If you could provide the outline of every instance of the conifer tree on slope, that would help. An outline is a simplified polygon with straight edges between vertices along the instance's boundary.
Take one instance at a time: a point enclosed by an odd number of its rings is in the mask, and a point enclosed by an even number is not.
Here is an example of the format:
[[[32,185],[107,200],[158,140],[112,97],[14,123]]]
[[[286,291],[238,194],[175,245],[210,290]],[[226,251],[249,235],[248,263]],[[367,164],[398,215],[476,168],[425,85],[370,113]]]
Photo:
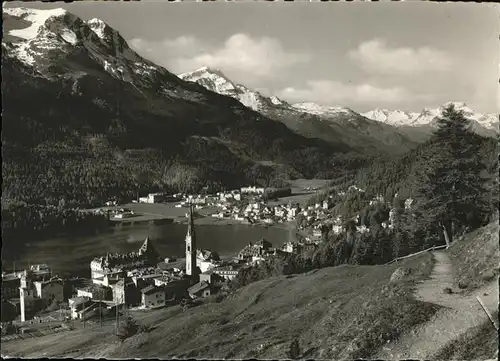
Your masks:
[[[483,139],[468,130],[469,122],[461,111],[457,111],[451,104],[443,112],[442,117],[438,119],[439,128],[434,134],[430,141],[428,152],[424,152],[422,166],[419,176],[416,198],[417,202],[416,212],[419,220],[426,229],[434,229],[439,226],[448,245],[452,242],[453,234],[468,227],[473,229],[480,226],[488,212],[487,201],[488,192],[484,188],[485,179],[481,172],[486,168],[479,158],[479,152]]]

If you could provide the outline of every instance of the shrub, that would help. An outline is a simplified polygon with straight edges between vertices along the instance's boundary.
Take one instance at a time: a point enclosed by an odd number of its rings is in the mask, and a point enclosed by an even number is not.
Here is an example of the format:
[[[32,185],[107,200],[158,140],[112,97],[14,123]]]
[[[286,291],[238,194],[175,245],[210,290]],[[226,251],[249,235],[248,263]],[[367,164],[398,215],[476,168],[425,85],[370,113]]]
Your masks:
[[[289,356],[291,359],[295,359],[299,358],[300,354],[300,348],[298,339],[295,339],[291,342],[289,352]]]
[[[215,301],[218,303],[222,302],[227,296],[227,294],[225,293],[218,293],[216,296]]]
[[[152,331],[153,329],[153,327],[147,324],[141,324],[139,327],[138,332],[141,333],[148,333]]]
[[[131,317],[130,316],[125,319],[125,320],[118,331],[117,335],[121,342],[122,342],[126,339],[136,334],[139,330],[139,326],[135,320]]]

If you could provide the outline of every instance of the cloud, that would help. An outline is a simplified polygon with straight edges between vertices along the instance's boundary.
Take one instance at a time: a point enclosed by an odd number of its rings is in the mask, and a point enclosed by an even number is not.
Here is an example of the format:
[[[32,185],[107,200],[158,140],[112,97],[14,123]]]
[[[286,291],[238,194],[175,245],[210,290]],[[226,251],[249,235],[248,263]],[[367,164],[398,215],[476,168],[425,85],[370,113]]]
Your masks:
[[[370,41],[361,43],[356,50],[353,50],[348,53],[348,57],[355,61],[366,71],[384,74],[398,74],[407,75],[435,71],[445,71],[450,70],[452,63],[451,58],[445,52],[429,47],[414,48],[410,47],[390,48],[383,39],[375,39]]]
[[[413,96],[407,89],[400,87],[383,88],[367,84],[346,84],[338,81],[320,80],[306,82],[307,86],[303,88],[298,88],[288,87],[279,92],[279,96],[287,100],[294,102],[315,102],[327,105],[334,105],[340,102],[373,103],[397,103],[406,100],[409,96]]]
[[[197,38],[190,36],[182,36],[175,39],[166,39],[160,42],[152,42],[141,39],[133,39],[130,43],[138,51],[147,53],[151,60],[156,61],[165,66],[174,73],[180,73],[194,70],[203,66],[207,66],[220,69],[225,72],[245,76],[249,79],[253,77],[269,78],[278,76],[296,64],[307,62],[311,58],[306,54],[286,51],[278,40],[268,37],[254,38],[246,34],[239,33],[231,36],[219,47],[208,44],[204,44]]]
[[[137,38],[131,39],[128,43],[134,49],[147,54],[164,62],[168,59],[171,58],[187,56],[192,56],[204,50],[203,45],[198,39],[193,36],[181,36],[175,39],[167,39],[160,41],[153,41]]]

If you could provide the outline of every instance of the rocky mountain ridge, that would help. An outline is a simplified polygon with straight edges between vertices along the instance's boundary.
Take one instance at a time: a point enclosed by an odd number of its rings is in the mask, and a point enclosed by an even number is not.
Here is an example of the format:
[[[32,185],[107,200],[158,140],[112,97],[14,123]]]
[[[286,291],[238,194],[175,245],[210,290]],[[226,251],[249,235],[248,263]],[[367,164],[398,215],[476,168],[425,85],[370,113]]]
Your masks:
[[[420,113],[412,112],[407,112],[399,110],[376,109],[363,114],[365,117],[398,127],[431,127],[435,129],[437,118],[441,116],[444,108],[451,104],[457,109],[463,111],[467,118],[471,120],[471,125],[473,130],[482,135],[491,136],[499,132],[499,118],[498,114],[482,114],[468,107],[466,103],[454,101],[445,103],[440,108],[424,108]]]
[[[436,117],[440,116],[444,107],[451,103],[457,108],[463,111],[472,122],[471,126],[474,131],[485,136],[494,136],[498,129],[498,115],[492,114],[483,115],[471,109],[464,103],[458,102],[449,102],[436,109],[424,109],[420,112],[414,112],[398,110],[377,109],[363,113],[358,113],[351,109],[346,107],[325,106],[310,102],[290,104],[274,96],[267,97],[242,85],[234,83],[219,70],[215,70],[208,67],[203,67],[192,72],[180,74],[181,79],[197,83],[217,93],[233,97],[249,108],[270,116],[278,110],[289,113],[286,115],[291,119],[290,112],[309,114],[331,121],[337,121],[341,123],[346,120],[353,120],[364,118],[397,128],[396,132],[409,138],[418,142],[428,137],[436,125]],[[325,129],[310,132],[300,131],[294,123],[285,119],[284,123],[291,128],[306,136],[315,136],[328,140],[332,138],[324,133]],[[385,128],[384,132],[395,132],[392,128]],[[311,122],[316,122],[317,118],[310,118]],[[362,125],[366,125],[370,123],[365,120]],[[413,131],[407,127],[414,127]],[[331,130],[326,130],[328,134]]]
[[[343,144],[348,147],[360,150],[365,153],[403,153],[415,147],[415,143],[398,132],[394,127],[371,120],[348,108],[342,107],[330,107],[318,105],[314,103],[304,103],[290,104],[274,96],[267,97],[256,91],[235,83],[226,76],[219,70],[215,70],[207,67],[203,67],[192,72],[180,74],[181,79],[199,84],[214,92],[235,98],[244,105],[270,118],[281,122],[298,134],[311,138],[318,138],[334,144]]]

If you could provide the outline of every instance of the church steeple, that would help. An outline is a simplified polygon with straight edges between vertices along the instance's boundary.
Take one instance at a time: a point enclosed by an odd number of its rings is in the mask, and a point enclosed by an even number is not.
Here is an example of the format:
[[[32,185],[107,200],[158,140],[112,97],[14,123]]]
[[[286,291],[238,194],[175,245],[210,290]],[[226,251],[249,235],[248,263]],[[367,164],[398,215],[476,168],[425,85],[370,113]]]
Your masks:
[[[188,222],[188,226],[187,235],[192,237],[193,238],[195,237],[195,233],[193,217],[193,206],[190,202],[189,209]]]
[[[153,245],[148,236],[143,243],[138,252],[138,255],[141,256],[141,255],[146,257],[149,261],[157,261],[159,257],[159,254]]]
[[[188,227],[186,236],[185,240],[186,246],[186,274],[189,275],[195,276],[197,271],[196,252],[196,238],[194,225],[193,214],[193,206],[190,202],[189,208],[188,221]]]

